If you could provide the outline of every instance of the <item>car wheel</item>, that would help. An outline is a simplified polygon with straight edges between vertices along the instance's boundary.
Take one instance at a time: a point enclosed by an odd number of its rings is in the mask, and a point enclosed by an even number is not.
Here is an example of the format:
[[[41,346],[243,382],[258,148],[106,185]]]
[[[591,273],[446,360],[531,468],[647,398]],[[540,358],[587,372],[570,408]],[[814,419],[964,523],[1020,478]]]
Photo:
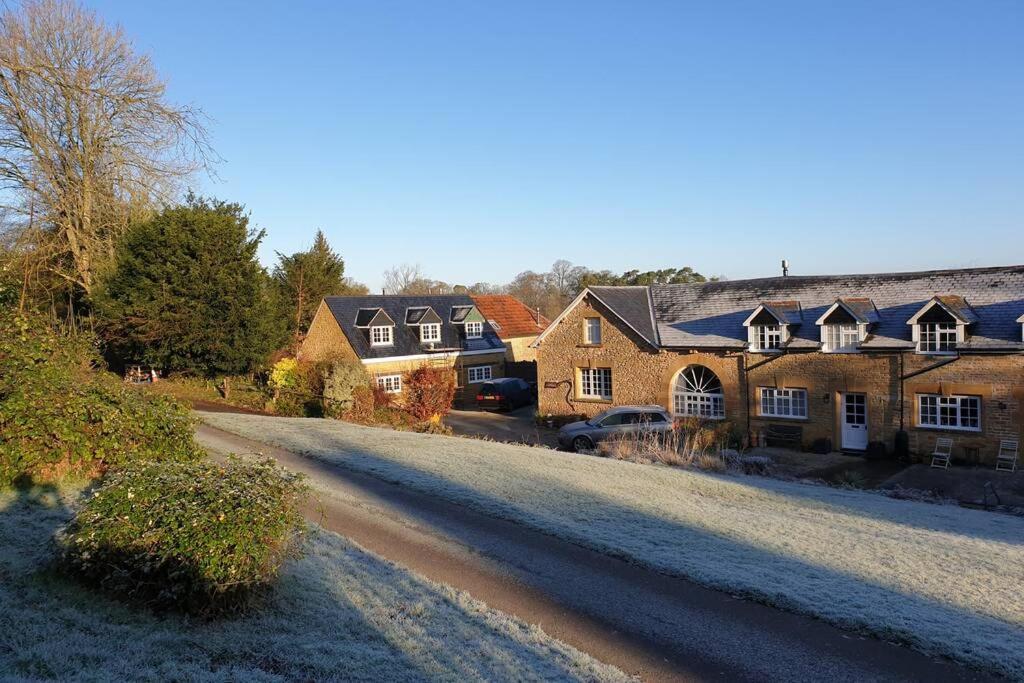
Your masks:
[[[593,444],[590,439],[584,436],[578,436],[573,440],[572,444],[574,452],[580,452],[590,450],[593,448]]]

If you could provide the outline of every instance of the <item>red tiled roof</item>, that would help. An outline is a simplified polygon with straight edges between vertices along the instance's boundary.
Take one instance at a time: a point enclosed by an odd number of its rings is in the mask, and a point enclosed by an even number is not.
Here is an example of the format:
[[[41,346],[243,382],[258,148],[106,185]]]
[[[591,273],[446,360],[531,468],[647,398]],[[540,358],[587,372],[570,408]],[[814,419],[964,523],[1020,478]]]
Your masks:
[[[547,327],[549,320],[540,315],[540,323],[537,322],[537,314],[516,298],[510,295],[473,295],[472,299],[483,316],[490,321],[497,323],[496,332],[502,339],[537,335]]]

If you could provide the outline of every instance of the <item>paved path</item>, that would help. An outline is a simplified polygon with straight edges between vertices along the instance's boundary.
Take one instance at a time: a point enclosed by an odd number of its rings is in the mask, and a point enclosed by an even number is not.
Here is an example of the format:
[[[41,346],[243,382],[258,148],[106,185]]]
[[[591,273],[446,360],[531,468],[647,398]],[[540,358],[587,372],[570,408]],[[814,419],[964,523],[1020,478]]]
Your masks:
[[[548,634],[647,681],[710,680],[747,681],[780,680],[918,680],[941,681],[986,680],[970,670],[901,647],[848,633],[809,617],[790,614],[627,563],[504,520],[497,519],[339,466],[248,440],[202,425],[196,430],[199,441],[212,451],[269,454],[291,470],[306,472],[320,493],[325,527],[353,539],[363,547],[434,580],[456,587],[500,610],[542,627]]]
[[[536,406],[531,405],[506,413],[466,410],[453,410],[444,419],[445,424],[451,428],[454,434],[462,436],[479,436],[505,442],[522,443],[533,445],[540,444],[553,447],[557,445],[557,430],[538,427],[534,419]]]

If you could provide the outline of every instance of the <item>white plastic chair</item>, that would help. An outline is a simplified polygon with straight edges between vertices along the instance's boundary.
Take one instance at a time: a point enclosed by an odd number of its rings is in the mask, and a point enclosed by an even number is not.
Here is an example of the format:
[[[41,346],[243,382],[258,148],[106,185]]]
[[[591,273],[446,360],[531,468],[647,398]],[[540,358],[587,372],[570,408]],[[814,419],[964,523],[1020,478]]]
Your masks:
[[[1019,444],[1018,440],[1001,440],[997,458],[996,467],[996,471],[1003,471],[1014,472],[1016,468],[1018,456]]]
[[[931,467],[938,468],[948,469],[950,464],[953,442],[951,438],[940,437],[936,441],[935,448],[932,455]]]

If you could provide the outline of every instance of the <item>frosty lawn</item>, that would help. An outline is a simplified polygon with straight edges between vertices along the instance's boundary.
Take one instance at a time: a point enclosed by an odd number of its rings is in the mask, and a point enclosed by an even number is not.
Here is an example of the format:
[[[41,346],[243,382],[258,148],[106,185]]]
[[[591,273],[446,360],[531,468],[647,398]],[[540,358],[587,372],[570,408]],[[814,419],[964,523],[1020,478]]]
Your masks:
[[[49,571],[52,532],[68,518],[72,497],[34,491],[30,494],[0,491],[0,680],[56,680],[217,681],[342,680],[346,681],[473,680],[627,680],[623,674],[459,593],[411,574],[356,547],[335,534],[319,530],[313,537],[307,557],[288,566],[263,609],[251,615],[210,622],[173,616],[160,617],[113,601]]]
[[[864,630],[1018,678],[1024,676],[1024,518],[886,498],[879,495],[751,477],[718,476],[513,445],[361,427],[336,421],[203,413],[201,418],[212,426],[381,477],[694,580],[813,615],[847,627]]]

